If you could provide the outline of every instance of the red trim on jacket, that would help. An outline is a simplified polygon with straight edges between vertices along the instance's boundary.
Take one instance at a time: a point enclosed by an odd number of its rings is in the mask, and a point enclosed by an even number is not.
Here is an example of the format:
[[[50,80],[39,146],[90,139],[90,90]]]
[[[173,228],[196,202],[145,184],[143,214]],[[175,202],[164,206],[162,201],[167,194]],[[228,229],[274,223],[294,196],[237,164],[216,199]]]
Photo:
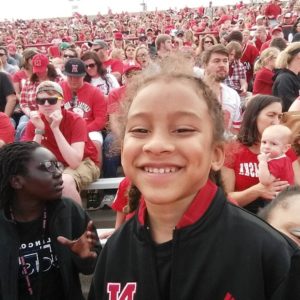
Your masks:
[[[217,187],[212,181],[208,180],[204,187],[201,188],[184,214],[181,219],[178,223],[176,227],[178,229],[185,227],[194,223],[198,220],[204,215],[211,203],[217,191]],[[138,219],[141,224],[145,226],[146,212],[146,205],[143,197],[142,197],[139,208],[138,213]]]

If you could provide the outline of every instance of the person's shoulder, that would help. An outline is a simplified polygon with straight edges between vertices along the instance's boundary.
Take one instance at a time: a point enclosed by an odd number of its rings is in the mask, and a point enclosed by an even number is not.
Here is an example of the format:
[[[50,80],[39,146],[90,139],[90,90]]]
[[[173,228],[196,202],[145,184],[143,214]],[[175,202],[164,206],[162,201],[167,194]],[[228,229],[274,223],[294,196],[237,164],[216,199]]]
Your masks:
[[[258,248],[260,248],[264,251],[269,251],[274,254],[279,248],[283,251],[285,251],[290,254],[292,254],[297,251],[298,248],[296,244],[283,234],[274,228],[269,224],[257,216],[244,209],[233,204],[227,201],[226,205],[229,211],[230,217],[233,221],[233,224],[237,223],[238,229],[238,235],[245,238],[249,243],[256,243]]]
[[[240,101],[240,98],[238,94],[235,90],[223,83],[221,83],[221,86],[223,90],[226,94],[229,94],[232,99],[239,99]]]

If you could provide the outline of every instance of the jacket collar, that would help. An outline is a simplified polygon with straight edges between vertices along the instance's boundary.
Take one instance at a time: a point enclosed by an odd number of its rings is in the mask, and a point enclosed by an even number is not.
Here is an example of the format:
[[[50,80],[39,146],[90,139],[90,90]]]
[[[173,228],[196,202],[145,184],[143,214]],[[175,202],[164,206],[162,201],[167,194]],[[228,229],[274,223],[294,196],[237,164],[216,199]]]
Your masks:
[[[199,190],[196,196],[176,226],[177,229],[183,228],[192,224],[193,224],[203,216],[211,204],[213,199],[216,194],[218,187],[209,179],[206,184]],[[141,224],[145,226],[146,220],[147,209],[143,196],[138,210],[138,219]]]

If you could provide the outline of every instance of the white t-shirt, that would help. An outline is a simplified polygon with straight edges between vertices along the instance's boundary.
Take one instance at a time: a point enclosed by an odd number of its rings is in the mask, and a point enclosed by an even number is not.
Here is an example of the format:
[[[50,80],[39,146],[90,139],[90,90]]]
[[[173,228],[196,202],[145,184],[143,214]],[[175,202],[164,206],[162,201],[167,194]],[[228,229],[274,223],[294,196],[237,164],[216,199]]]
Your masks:
[[[105,80],[100,77],[91,79],[91,84],[96,87],[100,89],[103,93],[104,95],[108,95],[111,90],[119,87],[120,86],[117,80],[114,75],[110,74],[107,74],[105,75],[106,79],[107,80]]]

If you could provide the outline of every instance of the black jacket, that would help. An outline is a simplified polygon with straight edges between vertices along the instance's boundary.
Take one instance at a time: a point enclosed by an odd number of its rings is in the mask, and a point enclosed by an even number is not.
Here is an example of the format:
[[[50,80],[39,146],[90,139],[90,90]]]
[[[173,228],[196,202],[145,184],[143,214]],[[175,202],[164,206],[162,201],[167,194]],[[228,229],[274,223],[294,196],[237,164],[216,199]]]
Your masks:
[[[295,99],[299,96],[300,84],[300,77],[293,72],[287,69],[281,69],[276,71],[276,73],[274,77],[274,82],[272,90],[272,94],[281,98],[283,103],[283,112],[288,111],[289,108]]]
[[[299,261],[300,261],[299,248],[293,243],[260,219],[244,210],[229,203],[220,188],[216,193],[208,209],[202,217],[189,226],[174,230],[172,245],[170,285],[166,287],[170,300],[221,300],[225,299],[240,300],[261,300],[265,299],[280,300],[300,299],[300,292],[298,288],[300,280]],[[142,300],[169,300],[160,296],[157,272],[161,272],[155,268],[155,256],[149,231],[140,221],[140,212],[125,224],[109,239],[98,260],[89,295],[89,300],[124,299]],[[293,256],[293,268],[291,268],[291,260]]]
[[[83,300],[84,298],[82,294],[79,277],[79,272],[86,274],[92,274],[96,263],[96,259],[82,259],[73,253],[65,246],[58,243],[56,239],[60,235],[72,240],[79,238],[83,234],[90,219],[81,207],[69,199],[63,198],[47,205],[47,210],[51,210],[51,218],[49,221],[49,232],[58,258],[65,295],[64,299],[75,300]],[[7,218],[7,212],[4,210],[0,210],[0,300],[18,300],[18,258],[19,240],[15,223]],[[101,249],[99,242],[94,249],[99,253]]]

